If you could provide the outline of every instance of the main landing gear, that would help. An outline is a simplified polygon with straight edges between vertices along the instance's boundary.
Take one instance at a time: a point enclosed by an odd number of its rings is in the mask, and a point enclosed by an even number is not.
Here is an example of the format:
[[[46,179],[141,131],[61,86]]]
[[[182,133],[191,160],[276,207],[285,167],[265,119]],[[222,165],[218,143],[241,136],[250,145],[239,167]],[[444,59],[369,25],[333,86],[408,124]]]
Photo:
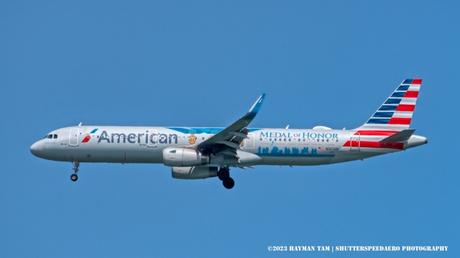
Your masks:
[[[226,189],[231,189],[233,188],[235,184],[234,180],[230,177],[230,172],[228,167],[221,167],[217,174],[218,178],[222,181],[223,185]]]
[[[78,176],[77,173],[79,170],[79,162],[77,161],[73,161],[72,163],[73,165],[73,169],[72,167],[73,172],[70,177],[71,181],[76,182],[78,180]]]

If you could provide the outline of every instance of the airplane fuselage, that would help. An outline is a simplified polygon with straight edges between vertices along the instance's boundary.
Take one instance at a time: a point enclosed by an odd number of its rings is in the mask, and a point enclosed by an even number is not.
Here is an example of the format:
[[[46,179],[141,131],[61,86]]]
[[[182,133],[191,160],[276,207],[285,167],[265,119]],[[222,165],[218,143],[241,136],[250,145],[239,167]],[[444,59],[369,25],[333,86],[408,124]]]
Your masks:
[[[203,142],[222,130],[222,128],[157,127],[103,126],[76,126],[58,129],[49,133],[53,137],[46,137],[35,143],[31,148],[32,152],[36,155],[46,159],[63,161],[125,163],[164,163],[163,156],[163,149],[170,147],[177,147],[192,148]],[[367,158],[373,156],[402,150],[426,143],[426,138],[414,135],[406,142],[397,146],[385,146],[369,145],[369,137],[360,135],[358,130],[301,129],[260,128],[248,130],[247,138],[241,143],[239,153],[241,157],[239,161],[211,157],[209,165],[223,166],[276,165],[314,165],[327,164]],[[246,153],[253,154],[246,158]]]
[[[404,80],[364,124],[353,130],[335,130],[322,126],[317,126],[311,129],[249,128],[249,125],[256,116],[265,98],[265,93],[256,100],[246,114],[225,128],[187,127],[147,127],[113,126],[76,126],[57,129],[32,145],[31,152],[38,157],[60,161],[71,161],[73,165],[72,181],[78,181],[79,162],[144,163],[161,163],[171,167],[172,177],[180,179],[200,179],[218,176],[225,188],[232,189],[235,183],[230,174],[230,167],[245,167],[259,165],[318,165],[335,163],[367,158],[378,155],[400,151],[427,143],[426,137],[414,135],[415,129],[410,128],[411,122],[422,80],[417,78]]]

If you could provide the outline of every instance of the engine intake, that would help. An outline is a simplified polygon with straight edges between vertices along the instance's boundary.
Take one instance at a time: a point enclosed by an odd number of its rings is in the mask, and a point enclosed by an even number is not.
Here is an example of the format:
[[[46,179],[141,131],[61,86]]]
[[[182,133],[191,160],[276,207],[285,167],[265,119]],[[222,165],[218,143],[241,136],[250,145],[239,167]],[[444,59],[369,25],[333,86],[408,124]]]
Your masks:
[[[172,177],[178,179],[201,179],[218,176],[217,175],[218,167],[207,167],[201,166],[197,167],[191,166],[193,167],[172,167]]]
[[[208,164],[209,162],[209,156],[204,155],[200,152],[194,149],[184,148],[177,148],[171,147],[163,149],[163,163],[168,166],[186,167],[193,166]]]

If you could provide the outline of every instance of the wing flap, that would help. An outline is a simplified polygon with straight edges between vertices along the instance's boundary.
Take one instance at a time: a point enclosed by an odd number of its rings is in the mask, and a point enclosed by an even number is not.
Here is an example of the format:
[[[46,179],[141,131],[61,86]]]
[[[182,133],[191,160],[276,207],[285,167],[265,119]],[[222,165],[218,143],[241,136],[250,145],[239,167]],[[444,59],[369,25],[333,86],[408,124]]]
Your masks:
[[[231,141],[218,141],[214,143],[218,144],[222,144],[234,149],[238,149],[239,148],[239,144],[235,143]]]

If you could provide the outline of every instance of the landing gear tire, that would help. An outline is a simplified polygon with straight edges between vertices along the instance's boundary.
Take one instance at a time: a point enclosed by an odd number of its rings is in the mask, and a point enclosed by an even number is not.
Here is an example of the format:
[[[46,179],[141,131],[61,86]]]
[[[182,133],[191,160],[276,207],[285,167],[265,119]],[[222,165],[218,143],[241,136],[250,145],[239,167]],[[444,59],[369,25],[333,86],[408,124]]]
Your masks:
[[[233,188],[235,184],[234,180],[230,177],[225,178],[223,181],[222,179],[223,186],[227,189],[231,189]]]
[[[76,174],[71,174],[70,179],[72,180],[70,181],[76,182],[78,179],[78,175]]]
[[[230,177],[229,169],[227,168],[221,168],[218,173],[218,178],[223,181],[225,180],[225,179]]]
[[[72,163],[73,165],[73,169],[72,167],[73,172],[70,177],[71,181],[76,182],[78,180],[78,176],[77,173],[79,170],[79,163],[80,165],[79,161],[73,161]]]

